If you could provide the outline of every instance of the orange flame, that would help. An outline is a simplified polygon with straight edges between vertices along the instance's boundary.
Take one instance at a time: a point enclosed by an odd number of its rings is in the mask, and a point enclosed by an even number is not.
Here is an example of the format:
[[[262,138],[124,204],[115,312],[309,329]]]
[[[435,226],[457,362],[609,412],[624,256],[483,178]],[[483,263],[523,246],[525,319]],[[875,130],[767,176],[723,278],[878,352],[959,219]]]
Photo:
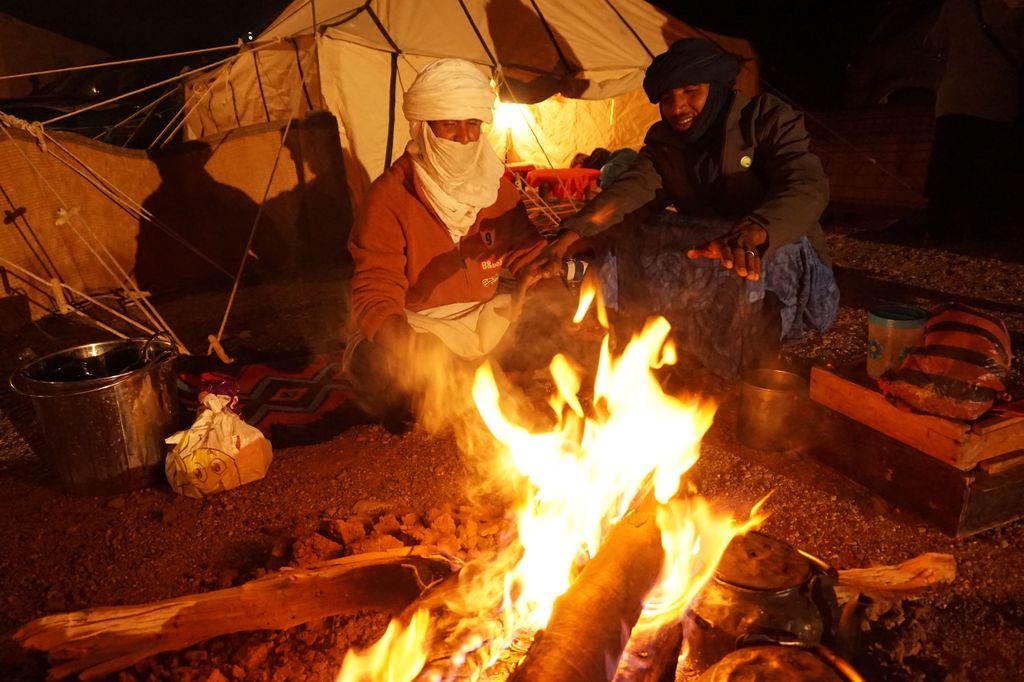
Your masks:
[[[647,598],[643,611],[634,631],[639,632],[659,627],[681,618],[685,610],[712,576],[731,540],[759,526],[767,516],[758,512],[767,498],[762,499],[752,510],[748,519],[738,524],[732,518],[715,513],[706,500],[697,495],[681,499],[675,499],[658,508],[658,524],[662,534],[662,543],[665,555],[659,583]]]
[[[399,619],[392,620],[383,636],[369,648],[364,651],[349,650],[344,657],[341,669],[336,682],[407,682],[415,677],[425,664],[429,648],[428,644],[429,612],[422,609],[416,611],[408,625],[403,625]]]
[[[485,363],[476,374],[472,394],[485,425],[504,451],[493,469],[512,472],[506,486],[523,492],[515,507],[518,536],[486,564],[460,574],[459,590],[448,606],[465,617],[459,628],[466,636],[448,664],[457,668],[473,651],[484,652],[483,665],[489,665],[515,638],[545,626],[557,597],[569,588],[582,563],[598,551],[611,528],[641,498],[651,493],[660,505],[657,515],[666,557],[660,585],[651,594],[638,627],[649,628],[679,617],[710,576],[732,538],[753,528],[763,520],[754,509],[749,520],[738,523],[692,493],[677,499],[683,477],[697,460],[700,441],[711,424],[715,407],[705,399],[665,395],[652,370],[676,361],[675,348],[668,339],[670,325],[657,317],[614,359],[605,336],[590,401],[580,399],[581,377],[566,357],[557,354],[549,366],[556,390],[549,402],[558,422],[551,430],[534,432],[507,417],[492,367]],[[360,658],[345,659],[343,680],[410,680],[417,676],[427,656],[427,624],[419,614],[405,630],[392,623],[384,637]],[[579,322],[595,300],[604,325],[601,297],[593,287],[585,287],[575,319]],[[495,613],[502,623],[498,633],[493,626]]]
[[[577,309],[573,318],[573,323],[578,324],[583,320],[592,303],[596,305],[596,311],[599,322],[604,329],[609,329],[608,320],[604,302],[599,289],[595,281],[596,276],[594,268],[588,269],[581,287]]]

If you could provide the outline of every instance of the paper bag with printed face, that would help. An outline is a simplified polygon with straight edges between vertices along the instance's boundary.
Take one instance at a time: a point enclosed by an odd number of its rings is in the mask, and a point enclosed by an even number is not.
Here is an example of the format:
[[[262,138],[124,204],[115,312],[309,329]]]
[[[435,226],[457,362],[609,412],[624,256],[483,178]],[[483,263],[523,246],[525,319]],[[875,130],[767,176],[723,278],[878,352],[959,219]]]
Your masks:
[[[195,498],[230,489],[264,477],[272,460],[271,442],[256,428],[244,422],[235,410],[237,399],[230,391],[214,388],[217,392],[201,391],[199,395],[200,406],[197,417],[191,428],[171,435],[166,442],[175,446],[165,459],[165,471],[169,485],[179,494]]]

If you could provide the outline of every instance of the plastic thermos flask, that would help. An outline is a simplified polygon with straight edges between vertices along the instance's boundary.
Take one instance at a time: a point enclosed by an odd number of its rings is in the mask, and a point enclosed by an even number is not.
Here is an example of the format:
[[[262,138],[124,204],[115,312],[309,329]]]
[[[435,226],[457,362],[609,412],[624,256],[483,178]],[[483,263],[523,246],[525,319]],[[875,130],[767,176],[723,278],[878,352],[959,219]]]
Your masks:
[[[871,308],[868,313],[868,335],[867,374],[873,378],[877,378],[891,368],[898,368],[903,360],[922,339],[928,315],[926,310],[918,307],[898,304],[888,304]]]

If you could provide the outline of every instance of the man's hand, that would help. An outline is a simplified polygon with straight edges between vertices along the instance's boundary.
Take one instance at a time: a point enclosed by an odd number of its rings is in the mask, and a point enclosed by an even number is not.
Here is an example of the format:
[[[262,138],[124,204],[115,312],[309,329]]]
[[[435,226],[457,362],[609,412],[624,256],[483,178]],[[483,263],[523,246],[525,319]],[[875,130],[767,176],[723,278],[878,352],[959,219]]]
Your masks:
[[[562,262],[570,248],[581,239],[580,235],[570,230],[566,230],[553,240],[535,257],[529,262],[525,264],[519,272],[520,291],[524,292],[541,279],[561,275]]]
[[[688,251],[687,255],[689,259],[704,258],[718,259],[726,269],[734,269],[737,275],[748,280],[758,280],[761,276],[761,260],[757,247],[767,243],[768,234],[765,228],[749,220],[744,220],[737,224],[734,230],[729,234]]]

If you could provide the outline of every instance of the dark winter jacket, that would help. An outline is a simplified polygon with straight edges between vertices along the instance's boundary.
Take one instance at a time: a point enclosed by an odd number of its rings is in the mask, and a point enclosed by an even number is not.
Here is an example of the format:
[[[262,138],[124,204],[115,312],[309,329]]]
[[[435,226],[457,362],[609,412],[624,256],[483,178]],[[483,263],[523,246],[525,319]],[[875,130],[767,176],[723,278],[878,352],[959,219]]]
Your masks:
[[[828,182],[819,159],[809,151],[809,139],[801,114],[771,94],[761,94],[752,99],[736,91],[726,117],[720,162],[721,181],[715,196],[694,189],[686,151],[671,127],[664,120],[654,124],[648,132],[638,158],[614,183],[589,203],[579,215],[564,222],[562,226],[586,237],[593,237],[613,226],[639,219],[671,204],[683,216],[707,217],[714,216],[734,222],[747,218],[763,226],[769,234],[765,255],[806,235],[823,261],[829,262],[823,233],[818,221],[829,200]]]

